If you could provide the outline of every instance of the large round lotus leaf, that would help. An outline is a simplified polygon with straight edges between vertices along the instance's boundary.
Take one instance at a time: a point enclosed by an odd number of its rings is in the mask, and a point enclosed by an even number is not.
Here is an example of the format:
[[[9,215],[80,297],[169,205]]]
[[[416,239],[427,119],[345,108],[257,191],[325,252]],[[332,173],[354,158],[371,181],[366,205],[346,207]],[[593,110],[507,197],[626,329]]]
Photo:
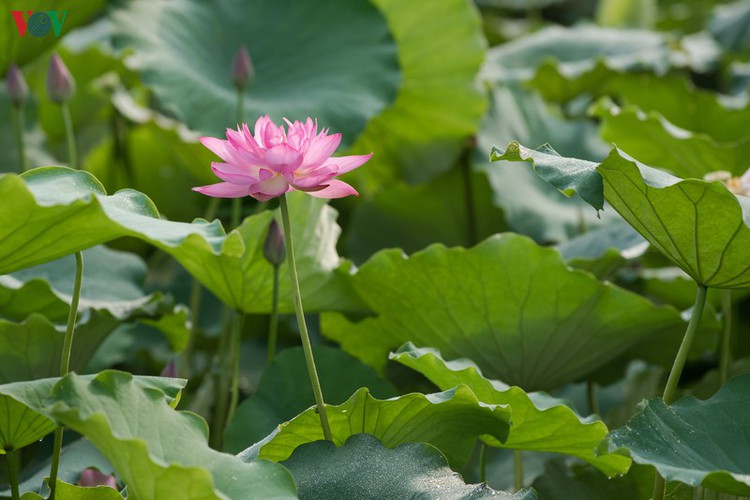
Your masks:
[[[237,123],[237,91],[233,85],[230,68],[237,49],[244,44],[248,48],[255,71],[254,80],[245,91],[243,120],[251,122],[264,113],[276,120],[317,117],[321,125],[343,134],[343,144],[357,144],[352,148],[362,152],[377,151],[366,172],[354,174],[374,184],[395,180],[394,170],[402,167],[422,181],[448,168],[459,151],[458,142],[475,131],[484,109],[484,99],[472,83],[483,58],[484,44],[476,11],[467,0],[418,1],[384,0],[331,0],[324,2],[292,0],[228,0],[212,3],[193,0],[162,2],[138,0],[113,14],[116,46],[134,49],[128,64],[141,71],[144,82],[153,89],[161,105],[196,130],[216,135]],[[443,150],[437,153],[433,149],[437,142]]]
[[[482,439],[492,446],[512,449],[562,453],[579,457],[587,461],[609,476],[626,473],[630,465],[630,459],[617,454],[596,454],[597,445],[607,435],[608,427],[594,416],[583,418],[566,405],[565,401],[539,392],[527,393],[518,387],[511,387],[499,381],[485,378],[478,367],[466,358],[446,362],[436,350],[428,348],[418,348],[408,342],[395,353],[391,353],[390,358],[421,373],[443,391],[461,384],[467,385],[482,403],[509,405],[512,412],[511,426],[507,441],[503,443],[488,437]]]
[[[137,498],[169,498],[175,500],[194,500],[295,498],[295,487],[289,472],[275,464],[260,461],[245,463],[233,456],[210,449],[207,443],[208,426],[204,420],[192,413],[175,411],[171,404],[186,381],[178,379],[155,377],[137,377],[125,372],[105,371],[94,375],[82,376],[72,373],[54,381],[54,387],[38,385],[41,381],[24,382],[0,386],[0,395],[9,395],[35,412],[46,416],[88,438],[112,465],[118,476],[126,485],[130,496]]]
[[[494,160],[524,161],[531,163],[538,174],[561,191],[571,194],[575,191],[598,211],[602,208],[605,197],[618,213],[656,248],[669,258],[700,285],[717,288],[738,289],[750,287],[750,256],[747,249],[750,244],[750,197],[733,194],[724,184],[693,179],[681,179],[654,168],[638,163],[615,147],[602,164],[571,158],[565,158],[547,151],[534,151],[512,142],[503,150],[495,149],[492,154]]]
[[[643,403],[638,414],[623,427],[612,432],[608,438],[608,446],[610,450],[626,448],[635,462],[654,466],[664,478],[670,481],[680,481],[692,486],[702,486],[735,495],[750,496],[750,456],[747,452],[750,435],[750,401],[747,396],[750,389],[750,375],[744,374],[734,378],[724,385],[721,390],[712,397],[704,401],[688,397],[668,406],[658,397]]]
[[[456,498],[479,500],[487,498],[513,500],[536,500],[536,495],[530,490],[524,490],[514,494],[494,491],[485,484],[466,485],[459,475],[451,470],[439,450],[426,443],[413,443],[403,444],[393,449],[386,448],[377,438],[368,434],[355,434],[340,448],[327,441],[318,441],[300,446],[284,464],[294,476],[300,499],[352,500],[412,498]]]
[[[317,117],[323,125],[344,133],[344,139],[350,141],[363,130],[367,120],[392,102],[401,79],[396,44],[381,12],[366,0],[345,0],[322,2],[304,2],[291,0],[255,1],[226,0],[210,3],[192,0],[176,0],[168,2],[135,1],[114,15],[117,46],[134,48],[133,66],[142,70],[144,81],[152,87],[164,106],[182,118],[193,128],[218,135],[228,126],[235,126],[237,95],[231,73],[233,57],[241,45],[248,48],[256,76],[246,91],[244,114],[247,120],[266,113],[278,121],[285,115],[291,119],[303,119],[307,116]]]
[[[647,69],[661,72],[670,66],[668,41],[660,34],[652,31],[629,29],[617,29],[592,26],[580,26],[569,28],[556,26],[543,29],[533,34],[494,48],[489,52],[483,71],[483,77],[491,81],[504,82],[529,80],[536,75],[535,81],[539,81],[538,68],[542,62],[552,66],[561,80],[586,76],[599,76],[601,72],[616,71],[634,71]]]
[[[366,262],[352,278],[354,289],[376,315],[355,323],[339,314],[327,313],[322,316],[322,333],[340,343],[344,349],[376,368],[384,369],[388,352],[409,341],[420,347],[436,347],[448,358],[468,357],[475,362],[486,376],[530,390],[555,388],[588,375],[629,349],[640,339],[660,339],[667,332],[684,328],[684,323],[676,310],[670,307],[657,307],[644,298],[608,283],[602,283],[589,273],[571,270],[554,249],[540,247],[528,238],[513,234],[493,236],[471,249],[432,246],[407,258],[398,249],[380,252]]]

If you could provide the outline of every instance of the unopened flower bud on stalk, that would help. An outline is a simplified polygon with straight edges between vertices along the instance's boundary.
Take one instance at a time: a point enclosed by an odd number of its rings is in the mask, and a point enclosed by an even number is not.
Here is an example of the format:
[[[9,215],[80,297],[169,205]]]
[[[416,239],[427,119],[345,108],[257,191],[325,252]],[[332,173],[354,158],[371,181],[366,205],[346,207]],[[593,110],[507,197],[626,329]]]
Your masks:
[[[8,70],[6,77],[6,81],[11,102],[14,106],[19,107],[23,104],[28,96],[29,92],[28,86],[22,72],[17,65],[12,64]]]
[[[48,96],[50,100],[57,104],[63,104],[69,101],[74,95],[76,90],[75,81],[73,77],[58,54],[54,53],[50,61],[47,76],[47,84]]]
[[[286,257],[285,238],[283,232],[275,218],[270,223],[267,236],[264,245],[264,256],[272,265],[277,266],[281,265],[284,261]]]
[[[165,366],[162,370],[160,374],[161,377],[177,378],[178,376],[177,368],[174,359],[171,359]]]
[[[254,80],[254,70],[250,56],[246,47],[242,45],[235,55],[232,67],[233,84],[239,89],[243,89]]]
[[[82,470],[79,482],[80,486],[86,487],[107,486],[117,490],[117,483],[115,477],[111,475],[104,474],[94,467]]]

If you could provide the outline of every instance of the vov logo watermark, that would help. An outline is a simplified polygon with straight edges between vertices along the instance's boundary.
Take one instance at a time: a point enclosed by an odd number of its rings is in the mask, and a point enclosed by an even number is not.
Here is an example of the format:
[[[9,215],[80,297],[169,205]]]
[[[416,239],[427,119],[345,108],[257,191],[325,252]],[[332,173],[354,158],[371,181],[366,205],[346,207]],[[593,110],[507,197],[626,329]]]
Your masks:
[[[20,36],[24,36],[28,33],[35,37],[41,38],[47,36],[52,31],[56,38],[60,36],[68,11],[58,11],[49,10],[45,11],[11,11],[16,27]]]

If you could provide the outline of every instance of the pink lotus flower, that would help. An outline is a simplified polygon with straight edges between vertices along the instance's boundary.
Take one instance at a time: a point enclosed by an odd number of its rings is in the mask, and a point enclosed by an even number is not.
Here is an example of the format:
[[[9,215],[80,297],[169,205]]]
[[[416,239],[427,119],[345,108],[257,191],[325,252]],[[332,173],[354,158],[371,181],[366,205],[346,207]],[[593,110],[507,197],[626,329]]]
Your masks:
[[[354,156],[331,157],[341,142],[341,133],[328,135],[328,128],[318,133],[317,123],[308,117],[305,123],[285,121],[288,126],[288,132],[282,126],[276,126],[267,115],[257,119],[253,135],[246,124],[236,130],[226,129],[227,140],[208,137],[199,138],[202,144],[220,157],[225,162],[212,162],[212,169],[215,175],[225,182],[192,188],[201,193],[212,197],[233,198],[251,196],[262,202],[296,189],[321,198],[338,198],[358,194],[354,188],[344,182],[333,178],[360,166],[369,160],[373,154]]]

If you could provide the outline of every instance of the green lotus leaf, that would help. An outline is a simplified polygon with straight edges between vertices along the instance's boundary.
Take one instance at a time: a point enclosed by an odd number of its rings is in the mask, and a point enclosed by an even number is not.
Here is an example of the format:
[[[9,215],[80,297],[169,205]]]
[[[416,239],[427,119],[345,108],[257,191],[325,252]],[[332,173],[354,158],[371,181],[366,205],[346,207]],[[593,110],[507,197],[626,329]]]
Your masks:
[[[278,465],[259,461],[245,464],[235,457],[212,450],[207,445],[208,428],[204,420],[192,413],[175,411],[168,405],[162,392],[139,382],[139,378],[123,372],[105,371],[93,376],[83,377],[72,373],[57,381],[52,391],[39,401],[28,398],[24,403],[89,439],[112,465],[119,479],[124,482],[130,495],[141,498],[212,499],[237,498],[295,498],[296,487],[289,473]],[[7,393],[10,385],[0,386],[0,393]],[[166,379],[150,378],[159,381]]]
[[[505,83],[527,81],[546,97],[556,101],[565,101],[591,87],[595,88],[615,72],[627,72],[647,70],[662,73],[671,66],[669,45],[665,37],[657,32],[645,30],[608,28],[592,26],[580,26],[569,28],[553,26],[491,49],[482,70],[482,78],[489,81]]]
[[[5,417],[0,423],[0,451],[19,449],[40,439],[50,432],[55,428],[54,417],[49,412],[54,403],[50,398],[56,388],[60,378],[48,378],[0,385],[0,410]],[[185,381],[180,379],[156,377],[135,377],[133,383],[141,390],[145,388],[153,389],[163,401],[176,405],[181,389],[185,386]],[[83,380],[92,380],[94,376],[89,375],[83,376],[72,375]]]
[[[262,246],[272,213],[266,212],[246,220],[238,231],[225,235],[218,221],[210,223],[198,220],[190,224],[159,219],[153,203],[140,192],[125,189],[108,197],[98,181],[90,173],[59,167],[44,167],[20,176],[10,175],[0,176],[0,200],[10,213],[23,213],[26,219],[5,226],[0,232],[0,274],[31,266],[122,236],[132,236],[154,245],[173,256],[210,290],[232,307],[251,312],[270,311],[273,268],[263,257]],[[335,212],[322,201],[297,192],[290,197],[290,209],[294,223],[301,282],[309,310],[328,308],[347,310],[361,310],[362,306],[348,288],[349,266],[338,257],[335,246],[340,229],[335,223]],[[283,312],[293,310],[288,280],[283,279],[280,306]],[[281,272],[286,275],[285,264]]]
[[[164,333],[176,351],[183,349],[187,342],[188,334],[186,311],[182,306],[175,306],[171,298],[160,293],[146,294],[142,287],[146,274],[146,264],[134,254],[108,249],[102,245],[83,251],[84,263],[83,285],[79,309],[93,311],[84,328],[87,346],[78,347],[74,356],[74,369],[79,370],[85,366],[85,359],[92,354],[103,338],[92,330],[104,334],[122,321],[140,321],[151,324]],[[75,263],[72,255],[0,277],[0,306],[4,317],[17,321],[23,320],[33,313],[42,315],[55,324],[66,324],[74,281]],[[51,344],[59,345],[63,338],[50,332],[50,328],[41,328],[47,332],[48,340],[60,337]],[[54,369],[50,372],[25,379],[49,376],[57,373]],[[27,347],[46,345],[31,340]],[[98,325],[92,329],[92,320]]]
[[[640,109],[647,113],[652,111],[661,114],[670,123],[677,127],[693,133],[700,137],[708,136],[719,143],[732,143],[747,140],[748,132],[743,126],[750,118],[750,104],[740,104],[721,94],[698,88],[685,76],[674,75],[661,77],[649,74],[620,74],[594,93],[595,97],[608,96],[615,98],[625,107],[632,107]],[[646,86],[650,92],[642,92]],[[689,107],[684,104],[690,102]]]
[[[708,287],[735,289],[746,288],[750,283],[750,264],[746,250],[750,240],[750,198],[733,194],[724,184],[693,179],[684,180],[634,161],[615,148],[601,164],[531,150],[512,142],[504,151],[497,149],[493,151],[493,160],[526,161],[532,163],[537,173],[560,190],[568,192],[576,191],[597,210],[601,209],[604,196],[619,214],[655,247],[682,269],[698,284]]]
[[[401,248],[409,254],[435,242],[440,242],[449,245],[473,245],[476,241],[505,230],[503,212],[491,204],[492,192],[489,187],[484,173],[462,171],[463,166],[426,183],[415,186],[404,184],[396,185],[377,193],[370,200],[358,200],[352,207],[351,216],[344,239],[347,256],[359,263],[364,261],[377,251],[386,248]],[[471,220],[467,212],[467,192],[471,194]],[[414,206],[420,206],[419,210],[414,210]],[[403,203],[408,199],[410,203]]]
[[[626,473],[630,465],[630,460],[620,455],[608,454],[597,456],[595,452],[598,444],[607,435],[608,429],[604,423],[591,417],[583,418],[566,406],[566,402],[543,393],[527,393],[518,387],[511,387],[499,381],[485,378],[476,364],[466,358],[446,362],[437,350],[426,348],[419,348],[408,342],[389,358],[420,372],[443,391],[461,384],[467,385],[482,403],[506,405],[510,407],[512,414],[510,431],[507,440],[503,442],[488,438],[483,439],[486,443],[496,447],[544,452],[553,452],[576,456],[590,463],[609,476]]]
[[[475,362],[486,376],[529,390],[551,389],[586,376],[626,351],[642,339],[658,339],[672,331],[684,329],[684,323],[675,308],[655,306],[644,298],[608,283],[601,283],[591,274],[569,269],[556,250],[539,246],[524,236],[504,234],[487,239],[472,249],[450,248],[434,245],[407,258],[398,250],[380,252],[363,265],[352,279],[354,289],[377,316],[354,323],[340,314],[327,313],[322,316],[322,333],[340,343],[343,349],[378,369],[384,368],[388,352],[409,341],[420,347],[433,346],[450,358],[466,357]]]
[[[717,6],[712,17],[709,22],[708,29],[712,36],[726,49],[730,51],[739,52],[746,51],[750,46],[750,4],[745,1],[736,1],[730,4]]]
[[[242,113],[245,121],[253,122],[259,115],[268,114],[277,121],[286,116],[293,120],[316,116],[321,124],[343,134],[343,142],[359,152],[378,151],[365,172],[355,174],[374,185],[395,180],[400,167],[413,177],[423,179],[447,169],[458,154],[461,140],[475,131],[484,108],[483,98],[472,83],[483,58],[484,43],[479,28],[479,16],[466,0],[403,2],[391,0],[364,1],[338,0],[325,6],[297,1],[235,1],[216,6],[192,0],[168,3],[132,2],[114,13],[115,45],[135,50],[128,63],[141,72],[145,83],[154,90],[162,106],[182,119],[193,129],[216,135],[235,125],[237,94],[231,78],[231,60],[241,44],[248,46],[256,76],[247,89]],[[442,157],[434,152],[435,143],[450,144],[448,157]],[[435,159],[429,169],[424,169],[425,158]],[[283,18],[284,22],[270,23],[266,20]],[[221,32],[222,36],[206,36],[210,32]],[[435,33],[442,33],[436,42]]]
[[[534,491],[524,490],[514,494],[494,491],[485,484],[477,485],[466,485],[460,476],[451,470],[442,454],[433,446],[423,443],[408,443],[392,448],[384,447],[377,438],[367,434],[354,434],[340,448],[327,441],[319,441],[302,445],[283,463],[293,475],[298,486],[300,500],[323,498],[333,500],[399,498],[465,498],[478,499],[491,498],[521,500],[537,499]]]
[[[461,385],[448,391],[427,395],[415,393],[384,400],[373,398],[366,387],[359,389],[345,403],[335,406],[327,404],[327,412],[334,445],[341,446],[354,434],[367,433],[376,437],[387,447],[392,448],[404,443],[425,442],[435,446],[445,455],[452,467],[462,466],[469,457],[478,436],[489,435],[502,442],[507,438],[511,410],[504,406],[480,403],[468,387]],[[319,416],[314,406],[280,426],[277,430],[259,443],[241,453],[240,457],[258,457],[276,462],[288,459],[297,447],[303,444],[324,439]]]
[[[305,379],[308,375],[302,347],[283,349],[263,372],[256,392],[238,407],[225,432],[224,449],[231,453],[237,453],[261,440],[274,430],[280,422],[288,421],[316,403],[310,385],[296,382]],[[373,369],[338,349],[322,346],[313,349],[317,369],[326,401],[333,404],[344,403],[359,387],[366,387],[374,397],[383,398],[395,396],[397,391],[391,384],[381,379]]]
[[[649,245],[638,232],[622,220],[615,220],[601,227],[597,227],[558,245],[557,248],[568,264],[573,268],[585,270],[594,274],[600,279],[609,279],[627,262],[641,257],[648,249]]]
[[[4,274],[52,260],[121,236],[134,236],[168,251],[188,247],[198,247],[207,252],[219,252],[224,242],[225,252],[229,246],[235,253],[242,253],[242,243],[235,237],[226,238],[218,221],[210,224],[200,221],[189,224],[160,220],[153,204],[147,197],[135,191],[123,190],[108,197],[100,184],[91,174],[62,167],[41,167],[20,175],[0,175],[0,199],[5,214],[24,214],[14,218],[0,230],[0,273]]]
[[[118,491],[108,486],[84,487],[68,483],[58,479],[56,485],[55,498],[59,500],[120,500],[124,498]],[[35,492],[27,492],[21,496],[21,500],[42,500],[46,498]]]
[[[294,234],[295,253],[305,308],[309,312],[328,309],[361,311],[366,310],[348,284],[351,264],[340,257],[336,250],[336,243],[342,229],[336,224],[337,212],[323,201],[298,191],[287,195]],[[221,254],[192,250],[190,254],[172,253],[175,258],[209,290],[227,304],[249,313],[267,313],[271,311],[273,283],[273,267],[263,256],[263,246],[271,220],[275,217],[280,221],[280,214],[267,211],[247,218],[229,238],[235,235],[244,248],[242,253],[223,250]],[[283,313],[292,313],[294,309],[287,263],[280,265],[279,311]]]
[[[490,108],[480,129],[475,156],[475,167],[487,174],[494,196],[494,203],[503,210],[509,228],[516,232],[529,236],[541,243],[563,241],[587,229],[604,224],[578,200],[567,200],[552,187],[525,169],[498,169],[490,163],[487,153],[499,139],[516,140],[528,144],[540,144],[549,143],[563,154],[595,160],[604,157],[609,149],[597,135],[597,127],[593,121],[586,119],[573,120],[565,119],[559,106],[548,105],[535,93],[515,86],[493,88],[490,93]]]
[[[710,172],[721,170],[728,171],[739,178],[748,168],[747,158],[750,153],[750,133],[741,138],[730,142],[720,142],[707,133],[695,132],[681,128],[669,122],[666,118],[656,111],[644,111],[637,107],[629,106],[621,108],[606,100],[600,100],[593,109],[594,114],[602,120],[600,132],[603,138],[616,143],[621,148],[644,163],[666,169],[683,178],[702,178]]]
[[[4,75],[11,63],[15,63],[20,66],[33,59],[38,55],[47,50],[59,40],[58,36],[55,32],[55,21],[60,22],[60,30],[59,37],[63,37],[75,27],[83,25],[104,7],[106,3],[104,0],[94,0],[83,3],[75,0],[60,0],[53,3],[42,0],[11,0],[4,3],[3,8],[0,12],[0,24],[5,27],[0,35],[0,74]],[[47,33],[43,35],[44,30],[40,28],[34,31],[38,37],[27,30],[23,36],[18,33],[12,11],[29,12],[40,12],[54,11],[46,15],[54,17]],[[22,15],[26,22],[26,16]]]
[[[746,452],[746,437],[750,431],[750,425],[746,417],[749,413],[747,395],[750,390],[750,373],[732,378],[712,397],[704,401],[691,397],[684,398],[668,406],[659,398],[643,401],[640,412],[627,423],[625,427],[612,431],[606,442],[609,449],[627,449],[635,462],[654,466],[666,480],[682,482],[694,487],[700,486],[735,495],[750,496],[750,461]]]
[[[626,476],[613,478],[607,478],[591,467],[572,466],[565,464],[563,460],[552,460],[547,463],[542,474],[533,482],[533,488],[541,498],[553,500],[599,500],[603,498],[610,500],[647,500],[652,498],[653,488],[653,469],[635,464]],[[669,500],[678,500],[677,498],[669,496]]]

